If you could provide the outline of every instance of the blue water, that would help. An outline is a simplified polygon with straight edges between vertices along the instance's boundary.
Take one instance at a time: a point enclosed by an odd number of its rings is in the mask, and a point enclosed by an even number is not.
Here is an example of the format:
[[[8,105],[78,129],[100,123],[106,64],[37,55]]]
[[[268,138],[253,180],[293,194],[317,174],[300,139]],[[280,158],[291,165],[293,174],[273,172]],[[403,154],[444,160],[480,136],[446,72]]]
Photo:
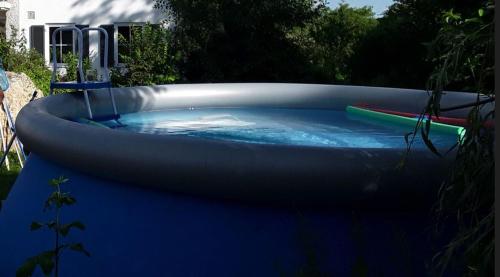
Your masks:
[[[413,131],[413,127],[400,125],[384,121],[369,119],[349,114],[343,111],[325,110],[297,109],[243,108],[203,108],[201,109],[173,109],[126,114],[122,115],[120,122],[126,126],[118,129],[141,133],[176,136],[187,136],[252,143],[331,147],[362,148],[406,148],[405,134]],[[443,133],[436,132],[431,134],[431,140],[437,148],[447,148],[453,146],[457,141],[457,136]],[[418,135],[413,145],[417,148],[426,147]],[[115,126],[117,122],[111,121],[100,122],[109,126]]]

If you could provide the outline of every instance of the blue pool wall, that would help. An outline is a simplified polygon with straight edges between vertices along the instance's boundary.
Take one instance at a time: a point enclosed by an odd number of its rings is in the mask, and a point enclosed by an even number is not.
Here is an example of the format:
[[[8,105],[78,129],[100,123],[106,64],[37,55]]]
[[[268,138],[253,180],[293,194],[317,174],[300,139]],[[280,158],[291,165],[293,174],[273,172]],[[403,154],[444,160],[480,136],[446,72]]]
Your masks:
[[[55,164],[32,154],[0,211],[0,276],[14,276],[16,268],[27,258],[52,247],[54,243],[54,235],[47,231],[30,232],[29,228],[32,221],[42,221],[51,219],[50,212],[42,212],[44,201],[51,191],[48,180],[64,175],[70,181],[61,187],[72,194],[77,200],[76,205],[63,208],[62,221],[80,220],[87,226],[85,231],[73,230],[66,240],[76,242],[82,242],[91,253],[91,258],[69,252],[62,254],[60,276],[277,276],[281,274],[294,277],[298,272],[313,272],[317,270],[330,276],[349,276],[360,270],[378,276],[423,276],[428,273],[427,264],[432,256],[436,244],[429,229],[432,221],[427,210],[411,211],[386,210],[382,211],[358,210],[354,207],[345,209],[310,209],[297,206],[281,207],[259,206],[206,199],[154,190],[95,178]],[[35,276],[43,276],[38,269]]]

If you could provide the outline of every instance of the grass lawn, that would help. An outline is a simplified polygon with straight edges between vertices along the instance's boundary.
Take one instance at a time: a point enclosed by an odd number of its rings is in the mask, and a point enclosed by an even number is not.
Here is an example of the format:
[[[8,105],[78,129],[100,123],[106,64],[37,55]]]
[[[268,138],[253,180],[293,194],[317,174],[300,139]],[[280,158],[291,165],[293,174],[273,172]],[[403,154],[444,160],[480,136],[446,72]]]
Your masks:
[[[18,163],[17,156],[13,153],[9,154],[10,167],[10,171],[7,171],[5,164],[0,168],[0,201],[5,200],[21,169]],[[0,151],[0,158],[3,154],[4,153]]]

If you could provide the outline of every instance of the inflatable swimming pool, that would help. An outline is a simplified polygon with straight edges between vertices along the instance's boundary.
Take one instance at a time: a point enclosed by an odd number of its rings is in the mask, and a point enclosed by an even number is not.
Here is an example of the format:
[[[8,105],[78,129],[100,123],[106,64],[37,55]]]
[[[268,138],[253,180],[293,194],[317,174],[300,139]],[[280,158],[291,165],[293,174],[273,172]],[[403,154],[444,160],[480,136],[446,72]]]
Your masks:
[[[86,231],[74,233],[76,238],[85,243],[93,255],[89,258],[69,254],[62,263],[62,271],[69,276],[110,275],[141,276],[275,276],[281,273],[292,275],[305,269],[343,275],[366,269],[389,276],[425,273],[425,262],[431,255],[425,232],[430,220],[426,215],[454,154],[439,159],[417,141],[403,169],[396,167],[405,155],[404,133],[412,131],[411,127],[385,122],[346,113],[346,107],[362,102],[385,109],[416,113],[425,105],[427,95],[425,91],[345,86],[293,84],[198,84],[114,89],[118,111],[123,115],[117,122],[105,120],[90,125],[76,122],[87,114],[82,96],[77,93],[47,97],[27,105],[17,117],[16,127],[19,137],[31,154],[27,164],[0,211],[0,247],[5,250],[0,255],[0,272],[11,274],[24,259],[52,245],[50,233],[29,233],[30,220],[47,216],[42,213],[43,201],[50,192],[47,180],[63,175],[70,179],[67,188],[79,201],[65,216],[76,217],[87,225]],[[99,91],[89,94],[92,111],[96,118],[109,116],[111,105],[107,94]],[[465,93],[449,92],[443,96],[443,105],[456,105],[475,101],[474,96]],[[434,135],[440,149],[445,149],[457,142],[458,136],[435,131]],[[465,118],[467,109],[447,113],[449,117]]]

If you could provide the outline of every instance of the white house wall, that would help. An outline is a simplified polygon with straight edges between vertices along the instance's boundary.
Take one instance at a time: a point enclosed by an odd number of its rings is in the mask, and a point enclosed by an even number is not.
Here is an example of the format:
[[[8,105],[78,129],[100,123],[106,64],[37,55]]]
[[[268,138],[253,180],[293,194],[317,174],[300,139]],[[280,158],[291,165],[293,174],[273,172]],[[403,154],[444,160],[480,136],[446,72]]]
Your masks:
[[[103,25],[122,23],[143,23],[147,22],[158,23],[162,20],[162,13],[154,8],[155,0],[19,0],[19,24],[18,28],[24,32],[28,42],[30,41],[30,26],[37,25],[44,25],[45,41],[45,57],[48,64],[49,62],[49,27],[54,25],[63,24],[88,25],[95,27]],[[99,50],[99,36],[95,33],[91,33],[89,39],[89,53],[97,57],[94,61],[95,66],[99,64],[98,52]],[[29,12],[34,12],[35,18],[30,20],[28,17]]]
[[[15,28],[19,29],[19,1],[17,0],[8,0],[7,2],[11,4],[11,9],[7,12],[6,17],[7,15],[6,28],[6,37],[10,39],[12,32],[13,31],[11,27],[13,26]]]

